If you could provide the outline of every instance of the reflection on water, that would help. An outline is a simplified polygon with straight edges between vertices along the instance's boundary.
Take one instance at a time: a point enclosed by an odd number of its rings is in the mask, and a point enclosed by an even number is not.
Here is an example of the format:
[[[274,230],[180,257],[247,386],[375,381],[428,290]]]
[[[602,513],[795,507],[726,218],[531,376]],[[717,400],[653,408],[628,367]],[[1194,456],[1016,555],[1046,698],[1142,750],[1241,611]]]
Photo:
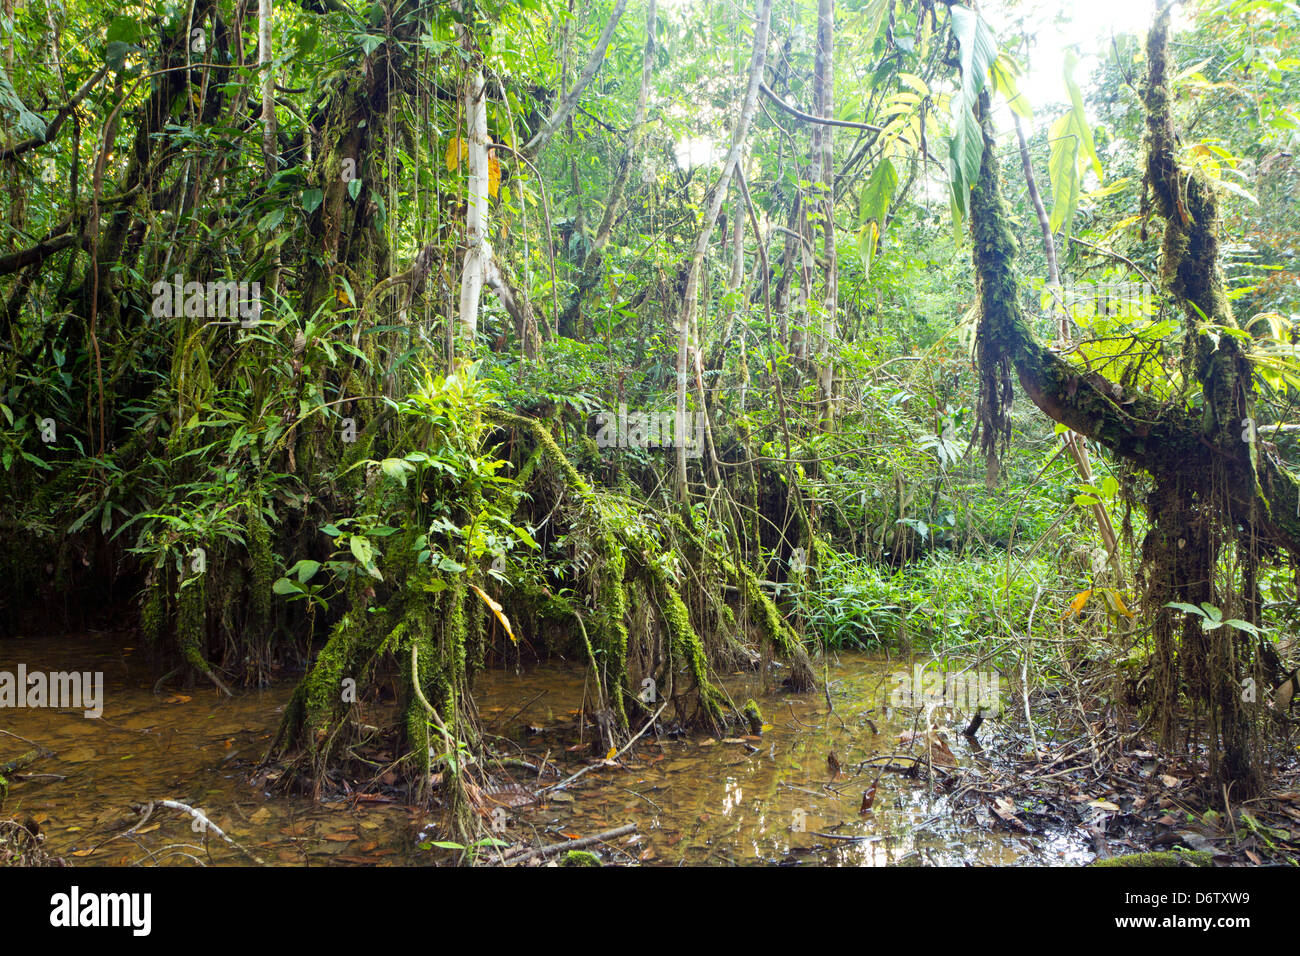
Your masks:
[[[736,675],[724,681],[735,700],[756,699],[767,723],[762,735],[717,739],[646,737],[624,758],[625,768],[597,768],[544,804],[510,809],[506,838],[551,843],[636,822],[639,833],[606,857],[654,865],[787,863],[940,865],[1081,862],[1089,855],[1073,837],[1044,838],[974,826],[969,807],[951,807],[940,773],[911,777],[879,768],[880,757],[902,751],[898,735],[923,728],[917,708],[888,708],[889,673],[906,667],[866,655],[843,655],[830,666],[832,713],[823,694],[791,695],[762,687],[756,677]],[[141,650],[121,647],[118,638],[88,637],[0,641],[0,669],[103,671],[105,712],[97,721],[73,710],[23,709],[0,711],[0,728],[57,752],[29,769],[38,776],[13,784],[3,816],[36,820],[47,836],[47,849],[81,864],[188,863],[187,855],[217,863],[245,863],[239,852],[201,833],[177,812],[161,812],[127,835],[138,819],[129,805],[167,797],[194,806],[267,862],[288,865],[419,863],[451,859],[444,851],[421,851],[414,845],[428,818],[397,805],[369,800],[317,804],[304,797],[261,791],[250,784],[251,769],[263,754],[292,690],[288,685],[222,699],[207,687],[152,694],[152,675]],[[527,672],[482,674],[475,689],[480,715],[495,747],[536,764],[548,759],[569,773],[581,766],[581,751],[572,754],[583,690],[581,671],[548,664]],[[956,715],[940,710],[934,719],[962,767],[978,767]],[[22,740],[0,734],[0,764],[30,749]],[[863,810],[864,793],[875,787],[869,809]]]

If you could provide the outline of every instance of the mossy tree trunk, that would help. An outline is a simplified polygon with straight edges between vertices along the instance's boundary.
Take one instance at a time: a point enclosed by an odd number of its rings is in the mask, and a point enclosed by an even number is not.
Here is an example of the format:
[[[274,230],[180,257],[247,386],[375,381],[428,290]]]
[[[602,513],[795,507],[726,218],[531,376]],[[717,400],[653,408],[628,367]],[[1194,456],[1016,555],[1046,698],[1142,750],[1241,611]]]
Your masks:
[[[1259,554],[1281,550],[1300,555],[1300,517],[1295,480],[1253,441],[1253,373],[1244,345],[1230,333],[1209,335],[1214,326],[1236,331],[1219,260],[1217,195],[1200,173],[1179,167],[1167,85],[1168,7],[1162,8],[1148,42],[1146,183],[1165,226],[1162,260],[1163,281],[1187,317],[1185,368],[1200,386],[1204,409],[1199,413],[1181,403],[1164,403],[1067,362],[1035,340],[1022,311],[1014,265],[1015,252],[985,95],[980,104],[985,147],[979,177],[970,199],[970,221],[980,306],[978,357],[981,374],[980,413],[986,451],[992,454],[1008,433],[1012,369],[1029,398],[1051,418],[1096,441],[1153,476],[1153,492],[1146,504],[1152,525],[1143,546],[1146,611],[1153,621],[1157,673],[1154,707],[1167,742],[1171,742],[1181,689],[1209,718],[1211,768],[1219,783],[1233,786],[1234,799],[1253,792],[1261,782],[1255,737],[1257,719],[1242,695],[1243,680],[1259,676],[1257,641],[1228,627],[1205,633],[1197,620],[1165,606],[1169,601],[1217,603],[1226,615],[1258,620],[1252,585]],[[1231,543],[1238,544],[1235,567],[1226,560]]]

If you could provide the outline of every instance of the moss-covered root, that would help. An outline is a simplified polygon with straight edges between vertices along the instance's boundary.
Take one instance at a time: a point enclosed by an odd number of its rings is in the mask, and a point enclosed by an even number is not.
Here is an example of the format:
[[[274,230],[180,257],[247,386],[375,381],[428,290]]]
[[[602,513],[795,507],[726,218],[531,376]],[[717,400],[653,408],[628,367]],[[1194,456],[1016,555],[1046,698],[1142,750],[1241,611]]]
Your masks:
[[[587,483],[559,447],[547,427],[547,423],[539,419],[515,414],[494,408],[488,408],[485,413],[489,419],[502,425],[524,430],[531,434],[538,447],[543,449],[548,457],[561,471],[570,487],[582,496],[587,497],[592,494],[591,486]]]
[[[333,737],[329,728],[345,697],[345,679],[356,679],[355,664],[362,656],[365,631],[354,624],[353,615],[349,612],[334,625],[328,639],[310,669],[299,683],[288,705],[268,755],[268,759],[302,747],[307,751],[314,769],[323,768]]]
[[[625,623],[627,604],[625,586],[626,562],[622,548],[612,534],[606,533],[599,539],[598,550],[603,561],[598,571],[599,578],[597,610],[597,648],[603,657],[600,672],[602,691],[617,733],[626,733],[628,725],[624,696],[628,681],[627,668],[629,636]]]
[[[1212,854],[1206,851],[1150,851],[1116,856],[1094,861],[1090,866],[1102,867],[1207,867],[1212,865]]]
[[[756,702],[751,697],[746,703],[742,711],[751,734],[756,736],[762,734],[764,723],[764,719],[760,709]]]
[[[272,612],[272,600],[275,566],[271,543],[271,533],[262,512],[262,500],[260,495],[250,495],[246,508],[246,543],[252,567],[248,598],[249,622],[255,638],[264,640],[269,637]]]
[[[756,574],[745,564],[733,561],[711,548],[679,518],[673,518],[674,527],[689,538],[696,547],[713,558],[727,576],[740,588],[747,606],[751,609],[763,639],[792,669],[787,683],[793,691],[802,692],[815,688],[816,682],[811,660],[799,637],[782,617],[776,605],[763,591]]]
[[[715,731],[725,726],[726,698],[710,680],[703,642],[691,624],[689,611],[675,586],[659,563],[652,560],[648,565],[664,620],[675,656],[689,667],[696,684],[701,711]]]
[[[182,585],[178,601],[177,632],[179,646],[184,662],[195,671],[206,677],[226,696],[232,696],[231,692],[216,675],[202,651],[206,630],[206,606],[207,594],[204,574],[197,574]]]
[[[816,683],[811,660],[800,639],[783,619],[774,602],[763,592],[756,576],[746,565],[736,565],[735,569],[742,585],[748,606],[754,611],[757,623],[764,638],[790,666],[788,685],[794,691],[801,692],[813,689]]]

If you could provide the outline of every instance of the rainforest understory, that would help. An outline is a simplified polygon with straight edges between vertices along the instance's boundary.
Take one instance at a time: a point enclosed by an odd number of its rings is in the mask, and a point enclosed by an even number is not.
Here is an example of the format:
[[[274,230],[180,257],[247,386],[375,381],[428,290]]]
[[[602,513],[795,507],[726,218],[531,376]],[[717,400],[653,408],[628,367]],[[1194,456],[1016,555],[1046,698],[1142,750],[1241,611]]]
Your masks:
[[[942,672],[996,676],[999,700],[929,702],[889,756],[851,771],[829,754],[830,781],[863,782],[864,815],[882,772],[905,774],[994,826],[1020,830],[1034,800],[1089,833],[1097,854],[1182,843],[1178,863],[1290,861],[1300,849],[1294,798],[1298,648],[1300,296],[1295,290],[1297,65],[1255,41],[1269,31],[1300,37],[1300,18],[1284,3],[1197,2],[1177,30],[1163,1],[1149,30],[1113,41],[1081,89],[1070,52],[1058,101],[1029,106],[1030,37],[951,0],[756,1],[747,9],[639,3],[197,0],[131,9],[30,0],[5,6],[0,279],[0,671],[17,662],[22,637],[93,629],[151,656],[158,693],[223,695],[292,681],[293,691],[250,777],[317,802],[374,793],[433,813],[440,842],[487,863],[502,794],[540,799],[626,767],[658,739],[681,736],[759,749],[770,720],[737,677],[837,714],[831,669],[848,650],[928,659]],[[513,748],[480,715],[476,680],[549,662],[577,667],[584,686],[560,756]],[[590,863],[578,844],[498,852],[494,861]],[[40,747],[1,767],[0,799],[22,787]],[[988,765],[957,767],[944,728],[989,751]],[[3,831],[0,854],[48,862],[20,833]],[[1207,819],[1237,842],[1206,848]],[[108,27],[77,26],[77,7]]]

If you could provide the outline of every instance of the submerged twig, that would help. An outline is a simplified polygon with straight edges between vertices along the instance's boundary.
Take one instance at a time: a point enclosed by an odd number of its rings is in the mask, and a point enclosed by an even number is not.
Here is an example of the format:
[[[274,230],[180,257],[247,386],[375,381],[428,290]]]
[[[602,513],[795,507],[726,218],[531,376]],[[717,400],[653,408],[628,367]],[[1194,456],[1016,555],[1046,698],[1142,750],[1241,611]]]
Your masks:
[[[632,823],[596,835],[569,840],[503,857],[503,861],[515,864],[536,857],[543,857],[571,849],[577,849],[632,833],[637,829],[637,824]]]

